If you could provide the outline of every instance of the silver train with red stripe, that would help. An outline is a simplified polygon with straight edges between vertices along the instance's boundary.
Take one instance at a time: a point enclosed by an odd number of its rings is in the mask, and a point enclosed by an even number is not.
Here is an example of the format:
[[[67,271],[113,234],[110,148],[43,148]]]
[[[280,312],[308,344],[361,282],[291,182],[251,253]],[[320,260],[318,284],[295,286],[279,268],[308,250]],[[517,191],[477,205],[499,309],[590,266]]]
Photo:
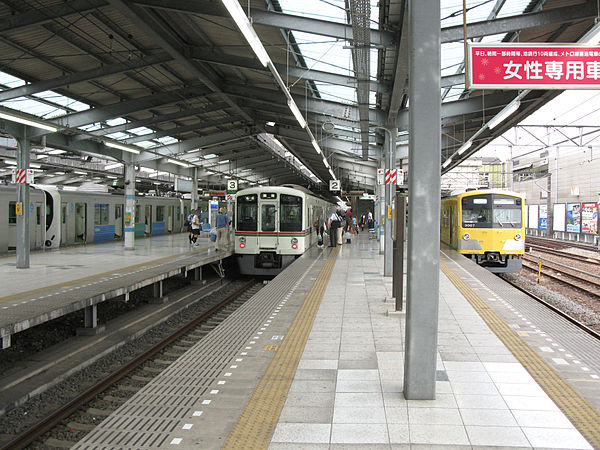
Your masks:
[[[325,220],[336,205],[318,197],[303,187],[294,185],[279,186],[250,188],[238,191],[236,201],[234,250],[241,274],[270,276],[277,274],[311,247],[317,244],[318,238],[316,224],[320,214]]]

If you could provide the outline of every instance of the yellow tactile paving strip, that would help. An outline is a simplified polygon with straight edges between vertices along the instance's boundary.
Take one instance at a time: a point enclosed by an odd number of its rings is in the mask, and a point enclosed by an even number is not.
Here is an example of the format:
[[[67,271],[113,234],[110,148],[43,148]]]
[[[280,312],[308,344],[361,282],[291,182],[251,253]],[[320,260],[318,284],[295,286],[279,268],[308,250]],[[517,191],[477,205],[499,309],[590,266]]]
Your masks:
[[[333,249],[290,327],[259,383],[248,402],[237,423],[222,448],[227,449],[265,449],[269,446],[270,441],[284,404],[311,329],[338,255],[340,246]]]
[[[592,406],[570,385],[513,330],[503,320],[486,302],[443,262],[439,262],[443,272],[470,303],[491,329],[513,354],[572,423],[594,448],[600,448],[600,413]]]

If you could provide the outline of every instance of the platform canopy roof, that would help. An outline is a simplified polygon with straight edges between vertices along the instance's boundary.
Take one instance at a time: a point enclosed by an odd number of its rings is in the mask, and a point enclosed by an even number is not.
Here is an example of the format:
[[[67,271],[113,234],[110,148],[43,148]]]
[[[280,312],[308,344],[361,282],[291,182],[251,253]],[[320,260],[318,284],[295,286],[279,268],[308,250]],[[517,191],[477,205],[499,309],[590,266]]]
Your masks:
[[[385,134],[381,127],[398,128],[399,155],[406,157],[408,110],[407,0],[304,0],[252,0],[236,5],[249,20],[270,61],[264,67],[222,0],[1,0],[0,5],[0,113],[14,114],[57,127],[57,132],[29,127],[41,182],[80,184],[94,176],[98,182],[109,182],[123,170],[110,162],[132,162],[160,181],[173,175],[191,177],[197,167],[200,185],[223,186],[228,177],[237,178],[243,185],[295,183],[326,192],[331,179],[340,179],[344,190],[373,192]],[[441,1],[442,74],[442,165],[465,142],[476,134],[472,148],[442,168],[447,171],[560,93],[542,90],[527,92],[464,89],[463,0]],[[467,0],[467,37],[470,41],[577,42],[593,27],[599,11],[597,0]],[[520,93],[522,97],[519,110],[494,130],[485,129],[485,124]],[[12,163],[9,138],[0,152],[0,176],[7,176]],[[9,119],[0,122],[5,137],[17,136],[22,128]],[[302,127],[289,104],[294,103],[308,126]]]

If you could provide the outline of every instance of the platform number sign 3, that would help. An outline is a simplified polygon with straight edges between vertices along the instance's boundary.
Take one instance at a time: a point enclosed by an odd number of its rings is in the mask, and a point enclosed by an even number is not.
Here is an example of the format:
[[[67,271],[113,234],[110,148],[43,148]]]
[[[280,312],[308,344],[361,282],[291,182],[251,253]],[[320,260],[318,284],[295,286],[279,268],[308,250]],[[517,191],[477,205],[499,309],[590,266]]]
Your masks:
[[[329,183],[329,187],[330,191],[340,191],[341,189],[341,181],[339,180],[330,180]]]
[[[236,180],[231,180],[231,179],[227,181],[227,191],[237,191],[238,187],[238,181]]]

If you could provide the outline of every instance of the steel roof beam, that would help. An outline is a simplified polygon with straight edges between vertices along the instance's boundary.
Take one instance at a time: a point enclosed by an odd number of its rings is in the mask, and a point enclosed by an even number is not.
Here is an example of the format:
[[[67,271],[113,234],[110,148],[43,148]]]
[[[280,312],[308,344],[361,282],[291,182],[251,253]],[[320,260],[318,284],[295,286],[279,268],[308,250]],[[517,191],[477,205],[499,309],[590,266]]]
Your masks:
[[[188,50],[189,56],[200,61],[208,63],[259,71],[270,75],[270,72],[266,69],[255,59],[227,55],[214,49],[210,50],[206,50],[198,47],[193,47]],[[349,87],[356,87],[356,78],[331,72],[320,71],[294,66],[288,66],[281,64],[274,63],[275,66],[282,75],[287,74],[291,77],[313,81]],[[374,92],[387,92],[389,87],[371,79],[370,84],[370,90]]]
[[[122,140],[121,142],[129,144],[156,139],[167,136],[177,136],[177,135],[189,132],[196,132],[221,125],[234,125],[244,121],[244,119],[234,117],[224,122],[222,119],[213,121],[206,122],[200,121],[192,125],[171,128],[169,129],[144,135],[136,136],[138,137]]]
[[[333,37],[344,40],[353,40],[352,27],[341,23],[270,11],[255,10],[251,11],[252,24],[299,31],[319,35]],[[173,2],[169,0],[134,0],[134,3],[141,6],[180,12],[185,13],[192,13],[204,16],[214,16],[232,20],[226,10],[218,3],[206,0],[187,0],[183,2]],[[382,46],[390,46],[394,44],[394,38],[393,33],[386,31],[370,30],[370,40],[373,45]]]
[[[246,130],[237,129],[235,130],[191,139],[155,148],[147,149],[159,154],[143,153],[134,157],[134,162],[142,162],[155,159],[161,157],[175,157],[181,154],[197,148],[203,148],[199,155],[207,154],[213,152],[208,147],[246,139],[256,134],[257,130]]]
[[[3,101],[18,97],[25,96],[49,90],[54,90],[78,83],[89,81],[103,77],[162,63],[173,59],[167,53],[147,56],[144,58],[126,61],[121,63],[103,66],[82,72],[78,72],[52,79],[39,81],[15,88],[5,90],[0,93],[0,101]]]
[[[499,34],[519,31],[524,29],[547,25],[558,24],[575,21],[596,18],[598,13],[596,1],[589,0],[583,4],[551,9],[509,17],[467,24],[467,38],[483,37],[489,35]],[[460,41],[464,39],[463,25],[449,27],[442,28],[441,33],[441,43]]]
[[[0,33],[13,32],[27,27],[43,25],[54,20],[74,14],[83,14],[88,12],[108,5],[108,2],[104,0],[71,0],[67,3],[59,4],[51,6],[35,9],[0,20]]]
[[[87,133],[97,136],[102,136],[118,132],[125,132],[129,130],[141,127],[150,127],[160,123],[168,122],[183,118],[211,113],[212,112],[226,109],[229,105],[224,102],[215,102],[201,107],[183,110],[174,113],[155,116],[151,118],[129,122],[120,125],[103,128],[99,130],[92,131]],[[74,140],[81,139],[87,139],[87,135],[76,136]]]

